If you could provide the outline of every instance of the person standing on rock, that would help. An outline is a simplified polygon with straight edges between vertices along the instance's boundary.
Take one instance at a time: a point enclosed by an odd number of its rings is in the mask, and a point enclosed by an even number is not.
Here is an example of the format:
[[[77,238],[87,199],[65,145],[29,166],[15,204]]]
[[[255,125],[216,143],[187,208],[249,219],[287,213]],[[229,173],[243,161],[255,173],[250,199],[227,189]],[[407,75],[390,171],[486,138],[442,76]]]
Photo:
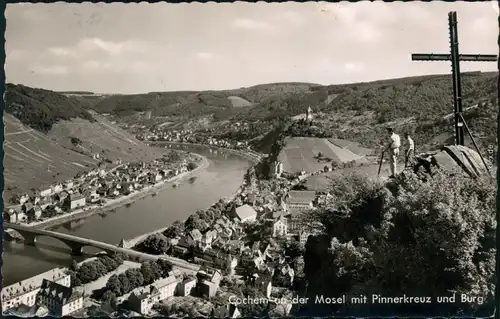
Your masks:
[[[394,132],[393,128],[388,128],[389,138],[389,142],[384,152],[389,152],[390,168],[391,172],[391,176],[389,176],[389,178],[393,178],[396,176],[397,172],[397,161],[399,154],[399,149],[401,145],[401,143],[400,136]]]
[[[405,133],[405,137],[407,145],[407,149],[405,153],[405,168],[407,168],[409,163],[411,162],[413,158],[415,153],[414,148],[414,142],[412,138],[410,137],[409,133]]]

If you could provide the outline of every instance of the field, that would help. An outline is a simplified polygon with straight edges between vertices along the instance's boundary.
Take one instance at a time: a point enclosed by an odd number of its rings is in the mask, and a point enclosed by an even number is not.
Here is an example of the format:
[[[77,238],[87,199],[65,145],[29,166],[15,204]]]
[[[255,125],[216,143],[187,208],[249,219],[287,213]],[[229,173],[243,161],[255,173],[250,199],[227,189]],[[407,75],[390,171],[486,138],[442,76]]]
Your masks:
[[[161,155],[127,133],[115,127],[100,116],[95,116],[96,121],[92,122],[81,119],[74,119],[70,121],[58,121],[47,134],[37,131],[26,126],[10,114],[4,114],[5,137],[4,148],[4,160],[5,200],[8,201],[14,193],[27,192],[34,188],[38,188],[49,185],[56,181],[61,181],[73,177],[79,172],[90,170],[105,158],[111,160],[122,159],[123,161],[149,159]],[[99,154],[100,159],[93,159],[93,154]]]
[[[233,107],[237,107],[235,108],[241,107],[245,107],[252,106],[252,103],[240,97],[236,96],[231,96],[227,98],[227,99],[231,101]]]
[[[349,148],[340,147],[332,143],[328,139],[307,137],[295,137],[293,138],[287,138],[285,146],[278,156],[279,160],[283,163],[283,167],[284,171],[293,172],[299,172],[303,170],[310,172],[318,171],[331,164],[324,159],[328,158],[339,165],[353,161],[364,161],[363,155],[355,153],[348,149]],[[317,157],[320,152],[323,158]]]

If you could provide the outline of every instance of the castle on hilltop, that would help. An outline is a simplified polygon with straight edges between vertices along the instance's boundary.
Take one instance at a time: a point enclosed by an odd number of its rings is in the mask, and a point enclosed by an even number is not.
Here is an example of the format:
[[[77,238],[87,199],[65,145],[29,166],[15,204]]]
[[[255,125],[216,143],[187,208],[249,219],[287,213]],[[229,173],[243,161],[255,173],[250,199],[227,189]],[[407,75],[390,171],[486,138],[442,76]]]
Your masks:
[[[305,117],[306,122],[312,122],[313,118],[313,113],[311,107],[309,106],[306,112],[306,119]]]

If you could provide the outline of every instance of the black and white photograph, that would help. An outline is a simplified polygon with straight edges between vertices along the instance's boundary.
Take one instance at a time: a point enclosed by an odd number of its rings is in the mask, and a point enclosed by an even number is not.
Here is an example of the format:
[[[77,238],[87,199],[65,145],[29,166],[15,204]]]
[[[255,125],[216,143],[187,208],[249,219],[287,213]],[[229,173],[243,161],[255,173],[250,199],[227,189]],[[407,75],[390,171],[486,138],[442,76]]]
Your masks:
[[[497,1],[457,2],[288,2],[272,3],[258,2],[128,3],[7,3],[5,11],[5,85],[3,121],[3,238],[1,307],[2,317],[169,317],[173,318],[318,317],[490,317],[495,313],[496,265],[497,153],[499,6]]]

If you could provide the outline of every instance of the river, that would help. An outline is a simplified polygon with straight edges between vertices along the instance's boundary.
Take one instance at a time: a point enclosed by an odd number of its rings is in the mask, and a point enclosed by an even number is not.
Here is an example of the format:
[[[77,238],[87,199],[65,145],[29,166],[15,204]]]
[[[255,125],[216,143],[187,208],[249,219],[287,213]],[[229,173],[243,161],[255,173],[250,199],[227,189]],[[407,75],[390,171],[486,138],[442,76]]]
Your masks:
[[[122,238],[128,239],[168,226],[175,221],[184,219],[197,210],[207,208],[216,201],[223,197],[229,196],[237,190],[241,183],[244,173],[252,164],[249,160],[221,151],[210,150],[201,146],[185,146],[180,148],[206,156],[209,160],[208,168],[184,179],[176,188],[167,187],[155,196],[149,196],[133,203],[129,206],[124,206],[103,215],[95,215],[82,220],[69,223],[57,227],[52,230],[114,244],[118,244]],[[42,237],[37,240],[37,247],[26,246],[21,243],[3,242],[4,247],[2,272],[3,278],[3,287],[59,266],[70,266],[72,259],[79,261],[86,257],[72,257],[67,247],[56,239]],[[84,251],[88,253],[94,253],[98,251],[85,246]]]

